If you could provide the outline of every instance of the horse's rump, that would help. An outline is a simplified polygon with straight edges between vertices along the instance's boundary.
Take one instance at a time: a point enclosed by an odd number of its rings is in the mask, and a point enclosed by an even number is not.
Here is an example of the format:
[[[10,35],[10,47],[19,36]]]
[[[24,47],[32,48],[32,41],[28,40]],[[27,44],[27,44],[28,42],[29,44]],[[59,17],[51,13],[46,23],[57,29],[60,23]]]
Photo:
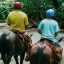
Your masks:
[[[53,53],[53,55],[56,55],[56,59],[57,57],[59,61],[60,60],[62,59],[62,48],[57,46],[52,43],[53,42],[47,39],[44,39],[45,42],[44,43],[48,44],[46,45],[48,46],[52,49]],[[47,41],[45,41],[45,40],[46,40]]]
[[[17,34],[12,31],[9,31],[9,30],[2,30],[2,31],[0,31],[1,33],[0,33],[1,35],[0,35],[0,46],[2,47],[0,49],[1,50],[1,53],[4,63],[9,64],[10,60],[11,60],[12,55],[14,55],[16,61],[16,63],[18,60],[17,60],[18,55],[20,55],[21,59],[20,59],[20,63],[22,63],[23,62],[24,56],[25,55],[25,44],[24,44],[22,39],[20,40]],[[3,43],[1,44],[1,43]],[[8,56],[6,57],[6,56]],[[2,48],[2,49],[1,49]],[[5,59],[4,59],[5,58]]]
[[[46,44],[47,40],[43,40],[45,41],[39,41],[38,43],[34,44],[31,50],[31,55],[30,64],[36,64],[34,63],[39,64],[50,64],[51,60],[50,62],[50,57],[52,60],[53,56],[52,53],[53,53],[51,48]],[[46,61],[47,61],[47,62],[46,63]]]
[[[54,45],[52,42],[52,41],[47,40],[47,42],[45,42],[47,45],[48,46],[52,49],[53,53],[53,55],[56,55],[56,59],[57,57],[59,61],[60,60],[62,59],[62,48]]]
[[[40,41],[34,44],[31,50],[31,52],[37,50],[39,47],[43,49],[44,47],[44,49],[49,48],[51,48],[51,46],[49,46],[49,44],[47,40],[42,40],[44,41]]]
[[[42,55],[44,55],[46,57],[47,61],[49,61],[49,64],[53,64],[53,63],[55,60],[57,61],[54,56],[56,56],[56,58],[58,58],[60,61],[62,57],[62,49],[60,47],[58,47],[53,44],[52,43],[52,42],[46,39],[42,40],[37,43],[33,45],[32,49],[31,49],[31,63],[32,63],[32,59],[33,61],[35,60],[33,60],[34,58],[33,57],[35,57],[37,55],[38,51],[41,56],[39,56],[44,58]],[[38,60],[38,58],[35,59]],[[43,63],[46,64],[46,63]],[[41,50],[39,51],[39,50]],[[40,54],[40,53],[42,53]],[[43,54],[41,55],[41,54]],[[36,55],[34,56],[34,55]],[[49,60],[49,59],[51,59]],[[48,58],[47,58],[48,57]]]

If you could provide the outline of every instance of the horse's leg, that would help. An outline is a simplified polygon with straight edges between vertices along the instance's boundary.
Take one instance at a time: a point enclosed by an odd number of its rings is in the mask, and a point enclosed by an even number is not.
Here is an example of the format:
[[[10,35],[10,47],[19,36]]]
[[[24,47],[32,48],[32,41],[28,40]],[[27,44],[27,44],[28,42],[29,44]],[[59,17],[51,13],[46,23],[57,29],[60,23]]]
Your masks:
[[[26,55],[25,60],[28,61],[30,60],[31,48],[29,45],[26,49]]]
[[[18,59],[18,55],[14,55],[14,58],[16,62],[16,64],[19,64]]]
[[[9,64],[11,60],[12,56],[13,55],[9,53],[8,55],[8,53],[5,55],[6,59],[5,64]]]
[[[22,64],[24,59],[25,53],[25,45],[24,45],[19,49],[21,49],[20,54],[20,64]]]
[[[37,64],[37,58],[38,60],[36,53],[34,53],[30,58],[30,64]]]
[[[4,63],[5,64],[6,58],[5,57],[5,53],[1,53],[1,56]]]
[[[22,64],[24,59],[25,53],[25,52],[21,54],[20,55],[20,64]]]

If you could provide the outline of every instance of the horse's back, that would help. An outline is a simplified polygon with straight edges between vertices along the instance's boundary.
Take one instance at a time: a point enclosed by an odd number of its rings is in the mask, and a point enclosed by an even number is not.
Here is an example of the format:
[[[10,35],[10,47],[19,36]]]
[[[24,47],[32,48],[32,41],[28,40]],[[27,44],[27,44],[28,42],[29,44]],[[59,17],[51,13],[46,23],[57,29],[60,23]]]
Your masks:
[[[33,63],[34,64],[34,62],[38,64],[39,63],[41,64],[43,63],[43,64],[46,64],[47,63],[47,64],[50,64],[50,60],[49,59],[52,58],[52,54],[53,53],[51,48],[47,45],[47,43],[46,43],[47,41],[46,40],[45,41],[40,41],[34,45],[33,45],[33,47],[31,48],[31,59],[30,62],[32,64]],[[36,58],[36,60],[34,61],[34,58]],[[46,61],[48,61],[46,62]],[[36,61],[36,62],[35,61]],[[45,61],[45,62],[44,62]]]
[[[15,34],[11,31],[6,29],[6,30],[2,30],[0,31],[0,46],[1,46],[2,51],[5,51],[6,52],[8,50],[8,51],[11,51],[11,53],[15,47]],[[5,49],[5,50],[4,50]]]
[[[0,37],[2,37],[4,33],[4,35],[6,35],[5,39],[10,41],[14,41],[15,37],[16,37],[15,33],[7,29],[3,30],[1,30],[0,33]]]
[[[46,40],[41,42],[40,41],[34,45],[33,46],[31,50],[31,53],[36,53],[38,48],[41,48],[45,50],[43,51],[42,49],[42,51],[45,55],[45,53],[49,54],[47,53],[51,54],[52,52],[51,48],[46,44],[47,41]]]
[[[25,47],[23,41],[22,43],[22,39],[20,40],[17,34],[12,31],[5,29],[7,30],[1,30],[0,33],[0,44],[1,48],[0,46],[0,52],[2,56],[4,64],[8,64],[9,64],[9,63],[11,59],[11,58],[13,54],[16,62],[17,60],[18,55],[20,55],[20,63],[22,64],[24,58],[25,52]],[[4,59],[5,57],[5,61]],[[3,55],[4,55],[4,56],[3,57]],[[6,56],[7,56],[7,57],[6,58]],[[9,61],[9,59],[10,59],[10,60]],[[6,63],[5,62],[6,60]]]
[[[6,39],[7,40],[12,41],[10,42],[14,42],[16,37],[15,33],[11,31],[9,31],[4,34],[7,34]]]

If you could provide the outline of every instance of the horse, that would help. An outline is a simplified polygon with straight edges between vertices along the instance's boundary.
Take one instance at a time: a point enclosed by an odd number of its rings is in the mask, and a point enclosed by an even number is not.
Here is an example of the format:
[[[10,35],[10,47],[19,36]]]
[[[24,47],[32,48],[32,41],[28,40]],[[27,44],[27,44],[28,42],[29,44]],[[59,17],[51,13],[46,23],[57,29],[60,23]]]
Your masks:
[[[14,58],[16,62],[16,64],[19,64],[18,59],[18,55],[20,55],[20,64],[24,63],[23,62],[23,61],[25,54],[27,46],[25,45],[28,45],[28,40],[26,40],[30,38],[27,36],[24,42],[22,37],[21,41],[20,39],[19,39],[17,34],[12,31],[8,30],[0,30],[0,51],[2,59],[4,63],[5,64],[9,64],[13,55],[14,55]]]
[[[47,39],[41,39],[41,40],[34,44],[31,49],[30,62],[30,64],[59,64],[61,59],[62,59],[62,48],[57,47],[56,49],[56,46],[53,44],[51,43],[53,42]],[[58,51],[59,49],[59,53]],[[55,49],[55,50],[54,51],[54,49]],[[61,51],[61,52],[60,53],[60,51]],[[59,57],[59,58],[58,59],[58,57]]]

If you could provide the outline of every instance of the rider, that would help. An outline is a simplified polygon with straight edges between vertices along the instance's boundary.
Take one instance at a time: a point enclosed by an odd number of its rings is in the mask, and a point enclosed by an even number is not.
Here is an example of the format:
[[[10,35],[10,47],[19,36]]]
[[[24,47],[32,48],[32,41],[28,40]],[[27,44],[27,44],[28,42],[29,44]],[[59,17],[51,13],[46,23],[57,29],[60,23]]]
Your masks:
[[[44,38],[49,40],[52,41],[53,44],[58,47],[61,48],[59,41],[54,37],[58,34],[58,33],[60,30],[59,26],[57,22],[58,21],[53,20],[53,19],[55,15],[55,10],[53,9],[48,9],[46,12],[46,14],[47,18],[42,20],[39,25],[38,27],[38,31],[41,35],[42,33],[42,40]]]
[[[22,34],[26,35],[23,33],[25,33],[25,29],[27,29],[29,23],[28,22],[28,18],[26,14],[27,13],[25,13],[21,11],[22,5],[23,4],[19,2],[15,2],[13,6],[14,10],[15,11],[10,12],[6,20],[6,22],[9,26],[9,29],[18,33],[19,34],[24,35]],[[22,37],[22,36],[18,35],[21,37]],[[29,56],[30,55],[26,56],[29,57]],[[24,36],[23,36],[23,37],[24,37]]]
[[[22,5],[20,2],[15,2],[13,6],[14,10],[15,11],[10,12],[6,20],[7,24],[8,24],[10,29],[12,30],[16,30],[22,33],[24,33],[26,28],[27,28],[28,24],[28,19],[27,15],[23,12],[21,11]]]

